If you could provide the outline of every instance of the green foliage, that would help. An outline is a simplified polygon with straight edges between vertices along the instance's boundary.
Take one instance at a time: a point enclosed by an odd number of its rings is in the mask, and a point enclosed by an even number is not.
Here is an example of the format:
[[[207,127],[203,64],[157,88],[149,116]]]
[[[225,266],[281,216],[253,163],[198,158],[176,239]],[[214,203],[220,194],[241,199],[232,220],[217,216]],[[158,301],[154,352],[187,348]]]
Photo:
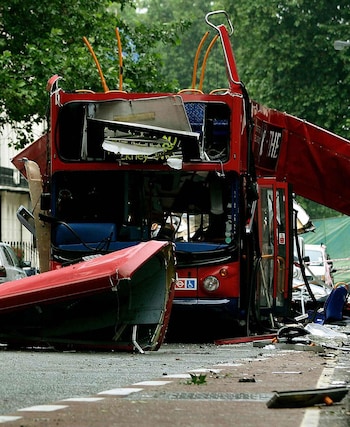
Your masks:
[[[342,216],[342,214],[327,207],[319,204],[307,199],[297,195],[296,200],[304,209],[310,217],[312,221],[319,219],[335,217],[340,216]]]
[[[161,0],[140,0],[136,2],[139,9],[143,10],[142,21],[151,26],[155,22],[161,22],[165,25],[172,23],[176,29],[176,35],[171,46],[167,43],[158,43],[158,49],[161,54],[163,61],[163,74],[167,76],[170,81],[178,81],[178,89],[191,88],[194,60],[197,48],[205,32],[211,32],[203,47],[199,58],[196,85],[198,89],[202,68],[202,64],[206,50],[216,32],[205,23],[205,17],[208,12],[219,9],[222,9],[221,2],[209,1],[197,1],[181,0],[165,2]],[[222,49],[219,41],[217,41],[211,51],[208,57],[208,62],[205,71],[203,89],[206,92],[223,86],[227,88],[227,82]]]
[[[82,40],[85,35],[92,45],[101,66],[110,89],[118,88],[119,63],[118,58],[119,54],[115,37],[115,26],[119,27],[123,46],[124,68],[124,90],[141,91],[161,90],[166,91],[174,89],[175,84],[161,76],[162,60],[155,46],[160,39],[163,43],[174,43],[177,38],[177,29],[169,24],[165,26],[157,22],[150,26],[138,21],[132,27],[122,20],[125,10],[132,7],[134,2],[130,0],[123,0],[113,3],[107,0],[82,0],[73,2],[66,0],[44,0],[37,2],[30,0],[3,0],[0,5],[0,84],[2,88],[0,95],[0,126],[9,123],[17,132],[17,137],[13,144],[19,147],[25,145],[32,136],[30,131],[33,123],[41,121],[46,115],[48,100],[46,89],[47,80],[56,73],[63,77],[62,84],[65,90],[84,89],[102,91],[100,79],[92,58]]]
[[[350,52],[335,51],[334,46],[335,39],[349,39],[350,3],[344,0],[282,0],[233,2],[225,0],[225,5],[232,18],[236,28],[235,36],[236,56],[241,76],[247,87],[252,98],[268,106],[297,116],[319,125],[345,137],[349,137],[348,112],[350,102],[349,79],[350,65]]]
[[[200,385],[206,384],[206,374],[198,374],[190,373],[191,378],[192,379],[188,380],[187,384],[191,384]]]
[[[68,55],[82,56],[82,35],[90,32],[98,21],[99,12],[106,3],[97,1],[85,2],[51,1],[43,0],[42,2],[3,0],[0,7],[1,22],[0,61],[0,82],[2,89],[0,97],[0,109],[6,113],[1,115],[1,124],[8,122],[14,126],[18,122],[24,122],[29,129],[32,121],[39,121],[45,114],[47,99],[45,88],[48,78],[55,73],[65,74],[62,70],[69,70],[69,60]],[[23,132],[18,136],[24,136]]]

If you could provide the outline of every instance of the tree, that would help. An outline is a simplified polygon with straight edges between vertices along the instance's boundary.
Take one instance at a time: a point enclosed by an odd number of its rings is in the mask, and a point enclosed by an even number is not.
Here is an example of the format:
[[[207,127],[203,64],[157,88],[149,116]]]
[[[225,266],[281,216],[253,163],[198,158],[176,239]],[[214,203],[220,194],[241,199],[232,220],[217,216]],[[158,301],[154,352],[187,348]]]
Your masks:
[[[342,216],[342,214],[336,211],[325,206],[319,204],[307,199],[300,196],[296,196],[296,200],[304,209],[307,213],[313,220],[317,219],[334,217],[338,216]]]
[[[236,29],[234,39],[237,60],[241,76],[247,87],[252,98],[270,107],[298,116],[346,137],[349,137],[349,121],[348,115],[350,100],[350,52],[338,53],[333,46],[335,39],[349,39],[350,3],[344,0],[271,0],[267,2],[263,0],[249,0],[242,2],[233,2],[225,0],[225,7],[232,17]]]
[[[66,0],[43,0],[39,2],[31,0],[2,0],[0,7],[0,84],[2,89],[0,93],[0,126],[9,122],[17,132],[17,138],[14,144],[18,147],[25,145],[31,137],[31,130],[33,122],[40,122],[45,117],[48,99],[45,89],[47,81],[55,73],[63,77],[62,86],[67,90],[82,89],[102,90],[96,68],[81,37],[86,36],[91,43],[101,64],[107,82],[112,89],[118,87],[118,79],[119,69],[117,44],[115,38],[115,26],[119,27],[123,45],[124,67],[124,89],[146,91],[156,88],[160,90],[170,90],[174,87],[161,77],[161,58],[155,47],[158,40],[169,41],[174,40],[174,30],[169,26],[166,30],[157,22],[151,27],[139,21],[133,27],[123,21],[122,17],[126,6],[134,4],[132,0],[123,0],[113,3],[107,0],[80,0],[73,2]]]
[[[207,13],[220,8],[215,1],[179,0],[168,1],[160,0],[137,0],[138,9],[143,10],[142,20],[150,26],[154,22],[162,22],[165,28],[172,23],[177,30],[177,39],[174,38],[175,43],[171,46],[168,44],[158,43],[158,48],[163,60],[163,74],[168,76],[169,80],[178,82],[177,90],[191,88],[192,82],[192,74],[195,56],[197,48],[204,34],[208,31],[210,33],[202,49],[199,59],[196,86],[198,89],[202,64],[205,53],[216,32],[205,23],[205,17]],[[223,59],[223,55],[220,43],[221,42],[217,41],[210,52],[206,69],[205,68],[203,91],[209,91],[227,84],[226,74]]]

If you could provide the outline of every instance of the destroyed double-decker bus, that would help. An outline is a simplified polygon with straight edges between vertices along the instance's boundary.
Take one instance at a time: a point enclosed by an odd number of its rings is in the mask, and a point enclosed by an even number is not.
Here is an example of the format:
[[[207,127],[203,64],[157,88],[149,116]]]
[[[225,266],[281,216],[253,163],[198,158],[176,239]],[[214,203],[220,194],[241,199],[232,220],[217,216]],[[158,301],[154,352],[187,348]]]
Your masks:
[[[243,332],[239,328],[266,321],[271,325],[275,318],[289,316],[291,296],[293,213],[290,182],[295,182],[300,195],[310,196],[310,192],[303,193],[301,182],[286,157],[290,141],[305,141],[304,136],[314,129],[304,122],[252,102],[239,78],[229,39],[233,26],[223,11],[207,14],[206,21],[217,32],[222,44],[228,77],[228,87],[205,93],[194,86],[176,93],[127,93],[122,90],[105,90],[99,93],[81,90],[66,92],[60,88],[58,75],[49,80],[50,100],[49,132],[15,159],[15,164],[23,170],[19,159],[24,157],[37,162],[42,179],[41,204],[34,200],[34,216],[42,269],[55,269],[70,264],[87,256],[116,251],[154,239],[174,242],[177,277],[172,313],[173,326],[182,331],[197,327],[197,331],[209,335],[209,328],[214,326],[214,337]],[[213,14],[223,14],[227,25],[213,25]]]

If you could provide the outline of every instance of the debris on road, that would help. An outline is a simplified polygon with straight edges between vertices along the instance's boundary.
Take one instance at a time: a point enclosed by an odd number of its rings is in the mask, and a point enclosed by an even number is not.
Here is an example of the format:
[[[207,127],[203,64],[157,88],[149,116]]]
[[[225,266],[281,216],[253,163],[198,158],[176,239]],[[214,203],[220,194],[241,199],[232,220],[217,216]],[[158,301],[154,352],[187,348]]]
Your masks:
[[[334,402],[340,402],[345,397],[348,392],[348,387],[331,387],[329,388],[319,389],[303,390],[279,392],[276,391],[272,398],[267,403],[267,408],[296,408],[312,406],[321,404],[330,405]]]

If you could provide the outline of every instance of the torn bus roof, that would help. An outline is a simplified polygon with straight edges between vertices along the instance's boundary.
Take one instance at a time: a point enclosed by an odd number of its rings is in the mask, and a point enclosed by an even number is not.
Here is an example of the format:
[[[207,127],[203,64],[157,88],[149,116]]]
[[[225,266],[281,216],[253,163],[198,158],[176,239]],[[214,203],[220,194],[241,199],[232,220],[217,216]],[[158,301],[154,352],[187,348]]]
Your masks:
[[[253,144],[256,170],[259,175],[266,176],[274,176],[279,180],[292,184],[294,193],[340,212],[350,215],[350,208],[349,204],[350,196],[350,145],[348,140],[306,121],[282,112],[267,108],[258,104],[254,104],[253,117],[255,125]]]
[[[95,257],[86,261],[19,280],[5,283],[0,287],[0,341],[14,346],[31,345],[69,345],[73,348],[97,348],[123,350],[133,350],[136,344],[140,346],[139,350],[148,349],[153,350],[159,348],[163,340],[172,303],[175,276],[172,244],[166,242],[150,241],[115,252]],[[131,337],[137,328],[138,343],[134,344]]]

